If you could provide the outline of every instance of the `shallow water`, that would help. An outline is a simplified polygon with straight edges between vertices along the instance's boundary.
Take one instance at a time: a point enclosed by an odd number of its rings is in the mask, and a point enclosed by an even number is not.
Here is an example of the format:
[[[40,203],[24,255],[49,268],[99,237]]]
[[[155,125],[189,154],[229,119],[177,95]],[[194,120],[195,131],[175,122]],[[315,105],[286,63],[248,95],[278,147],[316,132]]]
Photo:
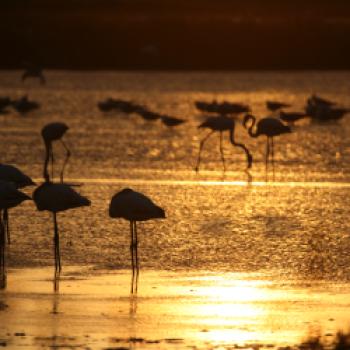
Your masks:
[[[213,136],[204,149],[202,167],[199,175],[194,172],[199,140],[206,134],[195,127],[206,117],[195,109],[194,101],[216,99],[248,103],[257,117],[266,117],[265,100],[274,99],[292,103],[294,110],[300,111],[309,95],[315,93],[338,102],[342,106],[350,106],[350,72],[169,73],[145,72],[103,73],[51,72],[47,74],[48,86],[40,86],[34,79],[21,84],[19,80],[20,72],[0,72],[0,96],[18,97],[24,94],[41,103],[41,109],[22,117],[13,112],[1,116],[0,144],[4,150],[1,161],[14,164],[40,182],[44,153],[39,129],[48,121],[63,120],[71,127],[65,138],[74,155],[67,168],[67,181],[83,185],[77,189],[92,200],[92,207],[59,214],[63,266],[94,266],[95,270],[111,270],[113,282],[119,277],[118,272],[129,268],[129,225],[125,221],[109,219],[107,210],[111,195],[125,187],[130,187],[149,196],[166,211],[167,219],[139,224],[141,272],[140,285],[146,284],[149,271],[157,271],[161,283],[165,283],[164,271],[171,271],[171,279],[181,278],[188,273],[194,281],[207,278],[215,288],[202,291],[210,302],[200,301],[201,308],[192,307],[190,316],[181,308],[174,312],[179,319],[183,316],[192,325],[209,313],[215,314],[215,324],[225,326],[225,344],[248,342],[283,344],[303,338],[311,327],[319,327],[326,332],[330,322],[333,330],[350,321],[348,310],[349,296],[343,293],[350,285],[350,227],[348,217],[350,182],[350,146],[348,116],[339,122],[331,124],[317,124],[304,121],[293,127],[293,133],[276,138],[276,153],[275,177],[270,173],[266,182],[264,158],[265,139],[251,139],[238,121],[235,139],[246,144],[253,154],[254,163],[249,175],[245,172],[245,157],[240,151],[225,143],[228,172],[222,176],[218,139]],[[27,202],[10,211],[13,244],[9,247],[8,262],[10,267],[22,268],[52,265],[52,222],[49,214],[36,212],[33,203]],[[156,122],[145,122],[135,115],[130,116],[119,113],[100,113],[96,103],[108,97],[121,98],[144,104],[155,111],[186,119],[187,123],[171,130]],[[263,326],[256,312],[249,313],[256,300],[244,300],[246,315],[241,317],[232,305],[241,300],[230,288],[236,289],[235,280],[248,283],[252,279],[269,286],[258,291],[264,293],[264,310],[272,315]],[[199,342],[186,328],[170,324],[167,330],[184,332],[186,341]],[[7,291],[1,292],[1,297],[13,296],[16,280],[10,269]],[[203,332],[201,340],[214,342],[222,336],[209,332]],[[58,162],[63,160],[64,150],[55,144]],[[168,310],[157,324],[165,324],[172,310]],[[238,335],[237,329],[247,329],[243,340]],[[331,310],[334,321],[329,321],[325,310]],[[297,318],[306,327],[292,326]],[[282,335],[275,329],[291,330]],[[226,319],[226,310],[231,310],[230,318]],[[283,307],[275,313],[279,301]],[[128,294],[127,282],[122,293]],[[296,299],[298,312],[293,312]],[[208,320],[207,326],[217,330]],[[134,336],[127,332],[123,338]],[[147,339],[155,339],[148,332]],[[138,297],[144,297],[142,288]]]

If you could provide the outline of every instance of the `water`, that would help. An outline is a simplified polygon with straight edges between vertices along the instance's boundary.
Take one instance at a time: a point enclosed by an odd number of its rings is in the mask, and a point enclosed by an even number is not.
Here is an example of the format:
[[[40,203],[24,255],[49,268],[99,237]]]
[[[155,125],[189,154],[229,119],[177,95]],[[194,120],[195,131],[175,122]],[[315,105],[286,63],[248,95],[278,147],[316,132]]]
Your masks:
[[[195,109],[194,101],[218,99],[249,104],[257,117],[266,116],[265,102],[268,98],[293,104],[292,110],[301,111],[308,96],[314,93],[338,102],[342,106],[350,106],[350,72],[269,72],[219,73],[106,72],[102,73],[64,72],[47,71],[47,87],[32,79],[20,84],[20,72],[4,72],[0,73],[0,96],[20,97],[24,94],[41,103],[41,109],[22,117],[13,112],[1,116],[0,144],[3,150],[1,162],[14,164],[40,182],[44,152],[39,131],[49,121],[65,121],[71,128],[65,137],[73,155],[66,172],[68,180],[83,185],[77,189],[91,199],[93,206],[58,214],[61,233],[61,251],[63,266],[84,266],[103,271],[124,271],[130,267],[128,222],[108,218],[108,205],[113,194],[127,186],[145,193],[166,210],[167,220],[155,220],[139,224],[141,275],[144,284],[148,271],[167,271],[174,279],[190,275],[194,284],[203,275],[208,277],[207,283],[217,288],[205,291],[207,308],[193,309],[193,318],[189,322],[198,322],[199,316],[208,313],[217,316],[245,290],[230,296],[231,287],[236,288],[234,281],[256,281],[269,291],[271,298],[260,300],[259,293],[253,294],[252,302],[244,300],[245,306],[263,302],[268,310],[277,310],[282,297],[284,311],[297,304],[289,321],[282,322],[285,313],[273,312],[269,322],[276,335],[275,343],[280,341],[278,330],[287,330],[299,316],[303,321],[286,341],[300,339],[309,324],[327,328],[325,315],[317,312],[322,309],[333,310],[336,321],[332,328],[346,327],[349,298],[343,295],[343,288],[348,290],[350,279],[350,227],[348,219],[350,184],[350,146],[348,116],[335,124],[317,124],[304,121],[293,127],[293,133],[276,138],[276,168],[275,181],[266,182],[264,160],[265,138],[251,139],[243,127],[237,122],[236,140],[246,144],[255,160],[249,177],[244,171],[246,158],[239,149],[233,149],[226,138],[225,152],[229,172],[222,176],[218,137],[212,137],[204,149],[200,174],[194,173],[199,141],[207,133],[196,128],[205,116]],[[49,214],[36,211],[33,203],[27,202],[10,211],[12,239],[8,260],[11,268],[46,267],[52,265],[52,220]],[[145,122],[136,115],[128,116],[121,113],[101,113],[96,104],[108,97],[121,98],[145,105],[155,111],[186,119],[187,123],[171,130],[157,122]],[[261,331],[254,334],[251,323],[243,341],[271,341],[265,319],[252,324]],[[214,337],[212,333],[202,332],[202,340],[225,339],[230,343],[235,343],[235,332]],[[239,319],[238,328],[253,320],[258,314],[254,312]],[[54,146],[58,162],[63,161],[64,149],[58,144]],[[203,326],[225,325],[224,316]],[[319,302],[309,298],[311,292],[317,294]],[[223,298],[218,309],[216,295]],[[159,283],[166,283],[168,277],[162,276]]]

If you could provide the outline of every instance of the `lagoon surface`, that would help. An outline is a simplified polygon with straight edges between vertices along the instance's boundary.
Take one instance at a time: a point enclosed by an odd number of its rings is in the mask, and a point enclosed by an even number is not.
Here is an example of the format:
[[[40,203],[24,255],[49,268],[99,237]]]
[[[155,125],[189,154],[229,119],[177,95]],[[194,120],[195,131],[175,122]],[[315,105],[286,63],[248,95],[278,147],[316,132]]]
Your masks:
[[[63,270],[59,292],[53,292],[52,217],[46,212],[37,212],[33,203],[27,202],[10,211],[12,243],[8,250],[8,287],[0,292],[0,339],[7,347],[32,349],[66,347],[87,349],[128,348],[220,348],[295,345],[315,332],[331,340],[338,329],[347,330],[350,324],[350,225],[348,220],[350,204],[350,115],[335,123],[319,124],[306,119],[294,125],[292,133],[275,138],[275,175],[265,172],[265,137],[251,139],[238,118],[236,124],[236,140],[245,144],[253,154],[254,162],[249,175],[245,171],[245,158],[240,149],[232,147],[226,134],[224,146],[228,170],[223,176],[219,148],[219,137],[212,136],[204,148],[200,173],[194,171],[200,141],[208,132],[196,127],[208,116],[195,109],[194,100],[249,103],[254,115],[260,118],[270,115],[265,106],[265,100],[277,100],[292,104],[291,111],[302,111],[308,97],[313,93],[335,101],[342,107],[350,107],[350,72],[70,72],[46,71],[47,85],[41,85],[34,79],[21,83],[19,71],[0,71],[0,96],[19,97],[25,94],[41,104],[41,109],[22,116],[10,109],[8,114],[0,115],[0,144],[3,151],[1,161],[16,165],[38,182],[42,181],[43,146],[40,129],[49,121],[64,121],[71,127],[64,139],[73,152],[66,171],[66,181],[80,185],[75,189],[92,200],[92,206],[59,214]],[[141,269],[138,296],[130,296],[130,280],[129,223],[108,218],[108,206],[112,195],[126,186],[144,193],[165,209],[167,218],[139,224],[139,250]],[[118,98],[145,105],[153,111],[185,119],[186,123],[174,128],[119,112],[101,113],[96,104],[109,97]],[[64,157],[64,150],[58,143],[54,147],[58,168]]]

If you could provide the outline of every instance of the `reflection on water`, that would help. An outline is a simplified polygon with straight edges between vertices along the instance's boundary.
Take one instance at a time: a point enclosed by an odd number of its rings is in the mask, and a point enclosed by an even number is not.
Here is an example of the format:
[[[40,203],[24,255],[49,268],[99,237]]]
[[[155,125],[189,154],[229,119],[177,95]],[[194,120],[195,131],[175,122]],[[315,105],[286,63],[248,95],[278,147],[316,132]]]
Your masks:
[[[261,344],[275,346],[297,344],[316,329],[330,337],[334,336],[338,329],[346,330],[349,321],[348,310],[349,294],[344,284],[319,281],[281,280],[272,279],[268,273],[253,274],[239,273],[216,273],[200,271],[192,272],[142,271],[138,297],[129,293],[130,271],[100,272],[88,269],[71,268],[62,276],[60,293],[52,293],[49,284],[51,268],[28,270],[12,270],[10,274],[12,281],[6,293],[0,294],[0,302],[9,306],[2,312],[2,325],[0,331],[0,338],[18,346],[22,344],[31,349],[40,344],[50,346],[69,346],[78,345],[100,349],[104,347],[121,346],[137,342],[142,349],[154,344],[170,344],[169,348],[180,344],[208,348],[221,345],[228,347],[238,345]],[[12,335],[17,329],[24,333],[26,337],[18,338]]]

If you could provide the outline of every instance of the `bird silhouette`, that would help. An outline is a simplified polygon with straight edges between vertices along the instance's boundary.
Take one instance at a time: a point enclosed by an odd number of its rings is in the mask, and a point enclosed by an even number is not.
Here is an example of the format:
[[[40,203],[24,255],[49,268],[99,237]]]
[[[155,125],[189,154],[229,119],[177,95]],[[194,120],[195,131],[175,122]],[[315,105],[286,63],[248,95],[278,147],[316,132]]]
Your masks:
[[[290,107],[290,105],[288,104],[276,101],[266,101],[266,106],[269,111],[274,112],[280,109]]]
[[[28,78],[32,77],[33,78],[37,78],[41,81],[40,82],[42,85],[46,83],[46,80],[43,74],[43,70],[42,67],[34,65],[35,64],[26,63],[27,66],[25,70],[22,75],[21,80],[23,82]]]
[[[44,141],[46,154],[45,159],[43,172],[43,176],[46,182],[50,182],[50,178],[48,168],[51,159],[51,175],[53,179],[53,164],[54,162],[53,147],[52,143],[58,139],[66,150],[66,157],[64,161],[60,175],[60,179],[63,184],[63,177],[65,168],[71,155],[70,151],[62,139],[62,138],[69,128],[65,123],[61,122],[53,122],[44,126],[41,131],[41,134]]]
[[[269,158],[271,152],[271,157],[273,168],[274,166],[274,142],[273,138],[282,134],[289,133],[291,132],[291,128],[288,126],[283,124],[280,120],[273,118],[266,118],[260,119],[258,123],[256,123],[256,117],[248,113],[244,118],[243,123],[244,127],[247,128],[247,124],[252,121],[251,125],[248,128],[248,132],[250,136],[255,138],[261,135],[267,136],[266,151],[266,161],[265,159],[266,168],[267,170]],[[255,125],[256,125],[256,129],[253,133],[253,129]]]
[[[12,183],[4,181],[0,181],[0,288],[6,288],[6,232],[5,225],[2,219],[3,211],[17,206],[26,200],[30,200],[31,198],[22,192],[16,189],[16,188]]]
[[[30,177],[26,175],[20,170],[13,165],[5,164],[0,164],[0,181],[10,182],[16,187],[14,188],[20,189],[28,186],[35,185],[35,184]],[[3,212],[3,222],[5,233],[9,245],[11,242],[10,237],[9,220],[9,216],[8,209],[4,207]]]
[[[280,111],[279,118],[283,121],[289,123],[293,123],[301,119],[307,118],[309,116],[305,113],[301,112],[286,112]]]
[[[47,181],[36,188],[33,194],[33,199],[39,211],[48,211],[53,214],[54,230],[54,240],[55,274],[55,279],[61,271],[60,246],[57,219],[57,213],[71,209],[87,206],[91,204],[90,200],[82,196],[67,184],[59,183],[53,183]]]
[[[186,122],[185,120],[179,118],[167,116],[166,115],[162,115],[161,118],[162,123],[167,126],[170,127],[172,127],[177,126]]]
[[[137,288],[139,271],[138,246],[137,225],[136,226],[137,221],[144,221],[152,219],[165,218],[165,211],[160,207],[153,203],[152,200],[143,194],[132,190],[133,189],[126,188],[114,195],[110,203],[109,210],[109,216],[112,218],[122,218],[130,222],[130,233],[131,237],[130,248],[131,256],[132,274],[131,293],[137,292]]]
[[[222,115],[233,114],[237,114],[250,112],[250,107],[246,105],[239,103],[234,103],[226,101],[221,102],[217,102],[216,100],[211,101],[213,102],[195,101],[195,105],[197,109],[203,112],[207,112],[216,113]]]
[[[199,150],[195,171],[198,172],[201,160],[201,153],[205,143],[211,135],[215,132],[220,132],[220,150],[221,158],[223,165],[223,169],[225,173],[226,170],[225,159],[224,157],[222,140],[223,141],[223,131],[229,131],[230,135],[230,141],[233,146],[241,148],[245,152],[247,159],[247,166],[248,170],[251,167],[253,159],[249,151],[245,145],[236,142],[234,137],[235,125],[235,121],[233,118],[222,115],[221,116],[209,117],[201,124],[197,128],[203,128],[210,129],[210,132],[201,140]]]
[[[38,109],[40,108],[40,104],[38,102],[32,101],[29,100],[27,95],[25,95],[20,98],[20,99],[12,101],[12,105],[15,110],[19,113],[21,114],[25,114],[30,112],[36,109]]]

